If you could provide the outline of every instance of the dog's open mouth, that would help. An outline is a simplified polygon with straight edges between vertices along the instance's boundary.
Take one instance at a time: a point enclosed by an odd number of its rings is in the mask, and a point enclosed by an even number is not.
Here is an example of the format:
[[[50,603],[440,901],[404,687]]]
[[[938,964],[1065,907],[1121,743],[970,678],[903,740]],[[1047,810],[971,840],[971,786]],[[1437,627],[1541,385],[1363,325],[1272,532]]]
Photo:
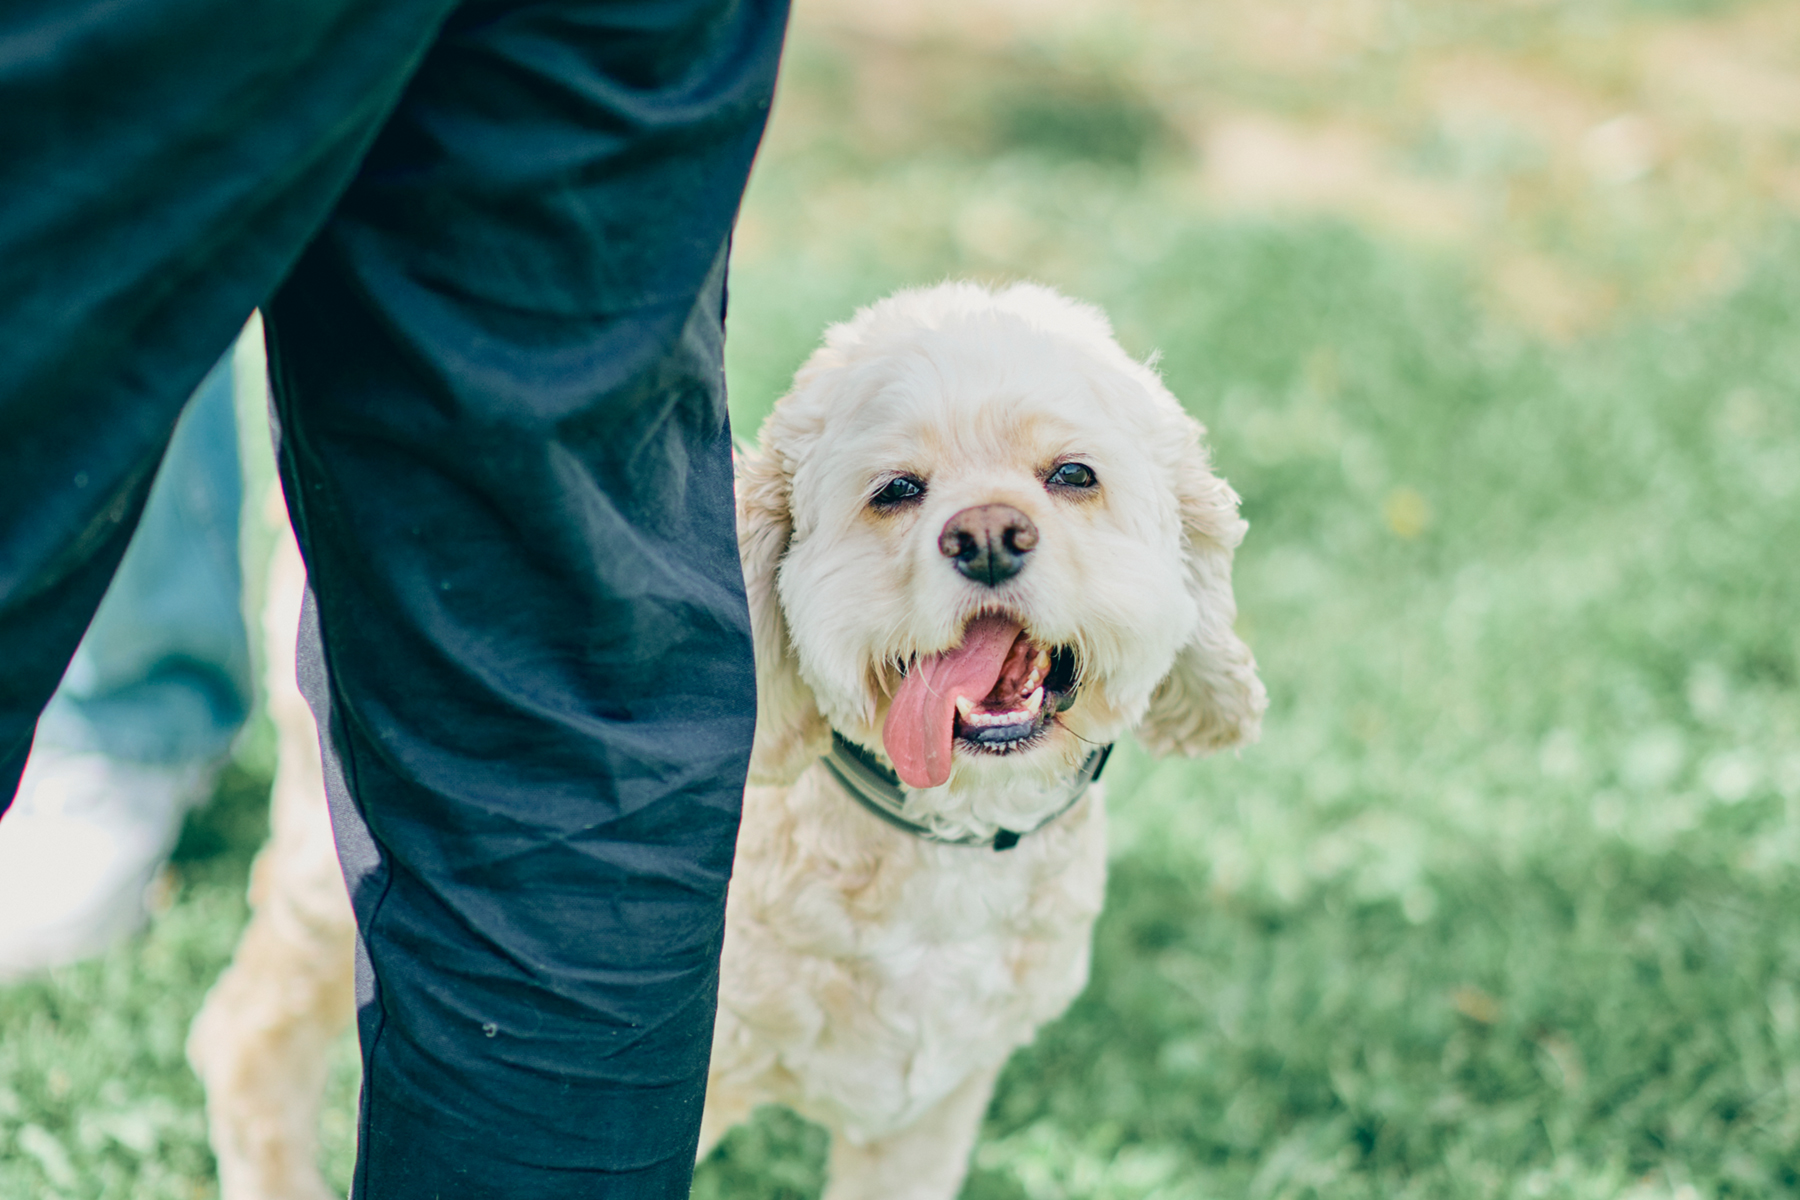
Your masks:
[[[1000,676],[991,691],[978,701],[960,695],[956,701],[955,736],[973,749],[1005,753],[1037,738],[1061,710],[1072,704],[1076,657],[1067,647],[1044,648],[1033,642],[1027,633],[1021,631],[1004,661]]]
[[[954,750],[1001,755],[1025,749],[1041,739],[1060,713],[1072,704],[1079,670],[1076,655],[1067,647],[1040,645],[1018,621],[1002,615],[986,614],[971,622],[959,647],[918,660],[906,674],[892,702],[883,730],[884,747],[902,780],[912,787],[936,787],[948,780]]]

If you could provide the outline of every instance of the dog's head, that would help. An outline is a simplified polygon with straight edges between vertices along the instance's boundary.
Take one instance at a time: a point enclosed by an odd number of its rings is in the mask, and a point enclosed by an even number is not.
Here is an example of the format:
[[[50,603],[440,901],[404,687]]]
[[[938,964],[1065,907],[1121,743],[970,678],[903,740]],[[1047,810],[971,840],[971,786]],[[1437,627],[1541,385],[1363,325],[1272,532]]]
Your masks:
[[[1254,739],[1266,700],[1249,650],[1232,630],[1231,557],[1245,530],[1233,491],[1209,470],[1199,427],[1150,370],[1123,353],[1102,313],[1042,287],[1021,284],[1001,291],[957,282],[894,295],[830,330],[739,465],[740,539],[755,631],[760,697],[752,780],[785,783],[824,751],[831,729],[887,758],[910,787],[933,788],[944,812],[961,796],[985,796],[983,820],[1022,819],[1045,788],[1070,777],[1095,749],[1134,727],[1153,752],[1199,754]]]

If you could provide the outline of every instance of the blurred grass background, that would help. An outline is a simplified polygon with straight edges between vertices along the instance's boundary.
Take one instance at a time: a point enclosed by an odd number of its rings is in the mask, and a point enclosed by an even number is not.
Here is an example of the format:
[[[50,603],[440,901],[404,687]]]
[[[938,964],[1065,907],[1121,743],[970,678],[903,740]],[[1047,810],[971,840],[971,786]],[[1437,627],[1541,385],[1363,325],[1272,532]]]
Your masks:
[[[1800,1195],[1800,383],[1800,4],[1690,0],[800,0],[777,108],[736,241],[729,362],[736,427],[748,437],[824,327],[893,288],[954,275],[1040,279],[1106,307],[1134,354],[1160,349],[1168,383],[1202,421],[1253,525],[1237,574],[1242,619],[1273,696],[1261,745],[1201,764],[1113,758],[1114,878],[1088,993],[1007,1069],[965,1195],[983,1200],[1287,1197],[1754,1197]],[[267,732],[253,731],[211,806],[191,820],[152,931],[103,959],[0,991],[0,1198],[213,1196],[198,1087],[179,1056],[187,1022],[235,941],[269,773]],[[803,1200],[820,1188],[824,1135],[772,1110],[731,1137],[698,1172],[695,1196]],[[334,1178],[349,1174],[355,1063],[347,1043],[338,1054],[325,1151]]]

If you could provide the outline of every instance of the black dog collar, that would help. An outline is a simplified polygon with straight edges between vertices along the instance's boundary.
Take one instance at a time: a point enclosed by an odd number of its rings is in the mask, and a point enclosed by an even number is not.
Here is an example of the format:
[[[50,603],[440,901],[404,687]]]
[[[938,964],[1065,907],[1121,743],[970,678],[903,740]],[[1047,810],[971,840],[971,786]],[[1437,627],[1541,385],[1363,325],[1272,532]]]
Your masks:
[[[896,775],[860,748],[833,731],[831,748],[820,761],[849,794],[878,818],[923,839],[944,844],[990,847],[996,851],[1010,850],[1022,837],[1036,832],[1068,812],[1086,793],[1090,785],[1098,779],[1113,747],[1109,744],[1093,751],[1071,782],[1067,799],[1057,810],[1027,831],[1000,830],[991,838],[945,836],[902,815],[907,795]]]

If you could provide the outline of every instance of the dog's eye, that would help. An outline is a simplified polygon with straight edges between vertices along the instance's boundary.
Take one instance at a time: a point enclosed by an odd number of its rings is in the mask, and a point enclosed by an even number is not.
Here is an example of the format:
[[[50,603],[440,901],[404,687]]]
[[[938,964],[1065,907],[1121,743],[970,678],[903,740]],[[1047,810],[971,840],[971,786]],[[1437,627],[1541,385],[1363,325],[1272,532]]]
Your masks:
[[[871,505],[879,509],[886,509],[898,506],[922,496],[925,490],[925,481],[909,475],[901,475],[888,482],[871,500]]]
[[[1097,483],[1097,479],[1092,469],[1084,464],[1077,462],[1068,462],[1062,464],[1051,473],[1046,482],[1052,486],[1082,489],[1093,488]]]

